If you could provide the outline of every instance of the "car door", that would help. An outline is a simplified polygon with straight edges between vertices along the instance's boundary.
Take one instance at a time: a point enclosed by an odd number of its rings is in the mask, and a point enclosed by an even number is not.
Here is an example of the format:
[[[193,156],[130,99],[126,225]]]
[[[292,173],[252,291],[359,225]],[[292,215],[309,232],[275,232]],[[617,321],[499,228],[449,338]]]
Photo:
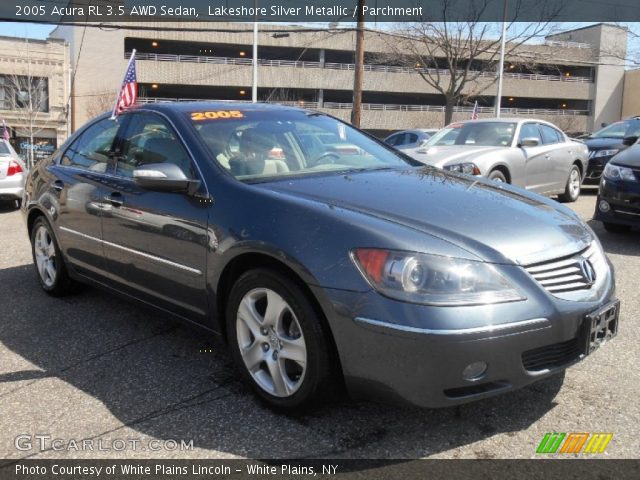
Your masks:
[[[540,131],[536,122],[525,122],[521,127],[519,135],[518,146],[521,150],[524,156],[525,174],[524,184],[526,189],[541,193],[544,191],[547,180],[547,169],[550,157],[548,151],[550,147],[543,145]],[[522,146],[523,139],[534,138],[538,140],[538,146]]]
[[[108,173],[110,156],[120,124],[108,118],[104,118],[94,123],[87,128],[61,153],[60,157],[48,170],[53,176],[51,180],[52,205],[50,209],[60,246],[68,262],[72,263],[78,271],[93,277],[102,272],[104,265],[103,261],[102,234],[101,226],[103,213],[101,202],[110,181]]]
[[[547,171],[545,193],[564,191],[571,167],[575,158],[570,147],[566,142],[563,134],[551,126],[541,123],[540,128],[543,144],[549,148],[548,155],[550,156]]]
[[[188,177],[201,181],[201,192],[207,191],[193,159],[174,128],[164,116],[153,112],[136,112],[125,115],[126,123],[119,135],[113,183],[103,199],[104,209],[110,213],[103,217],[103,233],[106,269],[111,280],[126,292],[184,317],[196,320],[204,320],[207,310],[205,271],[208,240],[207,219],[210,202],[203,200],[205,195],[144,190],[134,182],[133,171],[137,166],[162,163],[173,163],[179,166]]]

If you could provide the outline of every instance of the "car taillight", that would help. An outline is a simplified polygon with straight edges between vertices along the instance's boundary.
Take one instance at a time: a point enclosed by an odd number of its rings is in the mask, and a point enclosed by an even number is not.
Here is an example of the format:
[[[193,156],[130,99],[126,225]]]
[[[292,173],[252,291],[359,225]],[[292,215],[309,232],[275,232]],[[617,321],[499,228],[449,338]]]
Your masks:
[[[23,172],[23,170],[19,163],[18,164],[15,160],[11,160],[9,164],[7,172],[7,176],[11,176]]]

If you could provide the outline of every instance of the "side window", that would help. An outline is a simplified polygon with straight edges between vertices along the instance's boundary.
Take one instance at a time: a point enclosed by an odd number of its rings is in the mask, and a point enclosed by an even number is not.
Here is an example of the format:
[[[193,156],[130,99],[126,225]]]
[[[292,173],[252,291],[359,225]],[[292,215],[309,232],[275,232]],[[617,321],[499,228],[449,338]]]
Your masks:
[[[540,128],[542,135],[542,140],[545,145],[559,143],[560,139],[559,133],[553,128],[547,125],[540,124]]]
[[[394,146],[398,145],[401,140],[402,136],[402,134],[397,134],[392,136],[388,139],[387,144]]]
[[[418,141],[418,137],[417,134],[409,133],[411,134],[407,134],[407,142],[405,143],[410,144],[415,143]]]
[[[539,143],[542,144],[542,141],[539,129],[537,124],[531,123],[526,123],[522,125],[519,138],[519,142],[526,138],[534,138],[538,139]]]
[[[172,163],[180,167],[188,178],[196,178],[195,172],[189,156],[172,129],[160,115],[149,113],[133,113],[121,138],[120,151],[116,166],[116,175],[127,177],[132,177],[134,168],[142,165],[160,163]]]
[[[104,119],[91,126],[80,135],[66,150],[60,161],[60,165],[82,168],[101,173],[106,172],[109,157],[116,134],[120,124],[110,119]]]

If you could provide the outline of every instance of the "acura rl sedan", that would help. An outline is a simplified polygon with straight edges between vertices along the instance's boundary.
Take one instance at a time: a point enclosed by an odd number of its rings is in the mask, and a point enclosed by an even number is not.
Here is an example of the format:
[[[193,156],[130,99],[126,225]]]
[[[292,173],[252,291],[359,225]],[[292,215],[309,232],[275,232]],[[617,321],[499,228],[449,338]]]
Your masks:
[[[495,181],[509,183],[543,195],[557,195],[561,202],[573,202],[578,199],[583,178],[587,169],[588,149],[584,143],[569,138],[553,124],[539,120],[491,118],[452,123],[430,138],[422,148],[416,150],[411,156],[420,162],[452,171],[484,176]]]
[[[113,121],[106,114],[81,127],[55,154],[30,171],[22,209],[31,241],[36,274],[43,289],[54,297],[72,292],[78,282],[96,285],[214,333],[227,340],[240,374],[267,404],[284,410],[300,408],[335,395],[335,386],[345,385],[352,396],[433,407],[453,405],[509,391],[564,370],[616,335],[619,315],[612,268],[592,230],[565,206],[518,188],[424,166],[345,123],[321,113],[281,106],[205,102],[149,105],[128,111]],[[323,142],[301,142],[301,137],[328,136],[359,149],[319,148]]]

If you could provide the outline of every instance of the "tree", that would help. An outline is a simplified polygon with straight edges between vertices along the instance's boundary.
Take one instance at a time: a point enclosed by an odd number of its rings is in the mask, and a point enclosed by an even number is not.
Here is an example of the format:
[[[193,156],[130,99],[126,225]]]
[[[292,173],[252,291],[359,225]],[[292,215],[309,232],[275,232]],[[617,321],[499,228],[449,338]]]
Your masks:
[[[450,124],[455,106],[467,103],[467,98],[476,96],[485,91],[497,81],[497,75],[487,75],[487,72],[496,72],[500,56],[500,37],[493,23],[485,22],[485,15],[490,6],[495,8],[497,0],[465,0],[467,9],[463,20],[459,12],[461,5],[456,5],[458,0],[439,0],[442,9],[438,12],[441,22],[416,22],[383,36],[395,63],[413,68],[428,85],[444,96],[445,108],[445,124]],[[517,22],[518,16],[522,13],[518,5],[507,15],[507,39],[505,56],[517,56],[517,52],[525,43],[550,33],[553,19],[557,17],[560,9],[551,3],[549,8],[545,8],[545,0],[541,0],[539,7],[540,22]],[[450,10],[455,19],[461,21],[447,21]]]
[[[47,127],[43,113],[48,111],[49,103],[49,97],[48,78],[32,75],[28,41],[26,41],[26,64],[22,70],[17,73],[6,76],[6,85],[9,91],[9,109],[13,111],[22,127],[26,130],[29,140],[29,147],[27,157],[27,165],[30,169],[34,164],[34,138]]]
[[[88,118],[94,118],[103,113],[112,110],[114,102],[115,95],[113,92],[94,94],[87,103],[85,110]]]

